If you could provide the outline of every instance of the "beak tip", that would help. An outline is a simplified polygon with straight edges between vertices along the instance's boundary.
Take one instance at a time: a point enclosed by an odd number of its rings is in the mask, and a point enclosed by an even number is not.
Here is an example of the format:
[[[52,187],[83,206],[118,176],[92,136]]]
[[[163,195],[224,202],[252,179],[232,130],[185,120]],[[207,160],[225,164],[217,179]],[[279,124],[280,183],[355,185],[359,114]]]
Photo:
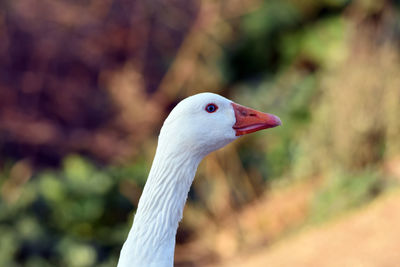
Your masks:
[[[281,120],[278,118],[277,122],[277,126],[282,126],[283,125]]]
[[[273,114],[274,122],[274,127],[279,126],[283,125],[282,124],[282,122],[280,118],[274,115]]]

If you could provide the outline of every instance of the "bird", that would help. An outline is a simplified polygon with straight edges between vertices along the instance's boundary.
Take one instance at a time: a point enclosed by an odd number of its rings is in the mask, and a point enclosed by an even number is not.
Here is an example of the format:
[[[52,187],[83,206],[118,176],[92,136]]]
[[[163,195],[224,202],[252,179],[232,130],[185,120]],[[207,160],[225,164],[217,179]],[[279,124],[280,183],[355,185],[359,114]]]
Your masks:
[[[175,240],[179,223],[182,218],[184,206],[199,163],[208,154],[225,146],[243,135],[281,125],[281,120],[277,116],[252,109],[238,104],[222,96],[212,93],[206,92],[190,96],[184,99],[176,105],[165,120],[159,134],[157,148],[149,174],[137,207],[132,226],[121,250],[117,267],[172,267],[174,262]]]

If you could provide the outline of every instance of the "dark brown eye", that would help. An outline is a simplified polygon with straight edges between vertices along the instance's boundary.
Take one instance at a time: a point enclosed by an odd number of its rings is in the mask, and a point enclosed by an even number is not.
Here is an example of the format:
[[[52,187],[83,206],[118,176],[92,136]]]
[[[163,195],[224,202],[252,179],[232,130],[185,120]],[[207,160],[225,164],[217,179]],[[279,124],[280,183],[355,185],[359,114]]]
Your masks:
[[[218,108],[219,107],[215,104],[211,103],[212,104],[208,104],[205,109],[208,113],[212,113],[216,111]]]

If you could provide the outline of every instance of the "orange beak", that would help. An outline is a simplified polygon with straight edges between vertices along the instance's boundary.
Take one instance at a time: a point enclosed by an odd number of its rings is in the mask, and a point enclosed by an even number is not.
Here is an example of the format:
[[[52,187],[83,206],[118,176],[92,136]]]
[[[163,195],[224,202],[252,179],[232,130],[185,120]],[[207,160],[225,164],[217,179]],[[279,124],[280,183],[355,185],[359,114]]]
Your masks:
[[[269,128],[272,128],[281,125],[281,120],[276,116],[271,114],[265,113],[234,103],[232,103],[236,119],[236,123],[234,124],[233,128],[236,132],[236,136],[238,136],[250,133]]]

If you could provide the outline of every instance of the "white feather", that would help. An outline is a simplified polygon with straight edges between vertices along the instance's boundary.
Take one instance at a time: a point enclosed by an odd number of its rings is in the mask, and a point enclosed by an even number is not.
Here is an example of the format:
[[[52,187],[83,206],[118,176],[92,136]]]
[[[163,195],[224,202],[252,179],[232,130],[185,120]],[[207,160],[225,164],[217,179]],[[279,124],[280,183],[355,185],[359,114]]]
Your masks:
[[[230,100],[218,95],[210,93],[203,93],[186,98],[175,107],[165,121],[160,132],[156,154],[145,186],[139,202],[133,225],[121,251],[118,267],[172,267],[174,255],[176,230],[181,219],[188,192],[194,178],[197,167],[204,156],[222,147],[236,139],[235,132],[232,127],[235,122],[235,115]],[[215,113],[208,113],[204,108],[211,103],[217,104],[218,108]]]

